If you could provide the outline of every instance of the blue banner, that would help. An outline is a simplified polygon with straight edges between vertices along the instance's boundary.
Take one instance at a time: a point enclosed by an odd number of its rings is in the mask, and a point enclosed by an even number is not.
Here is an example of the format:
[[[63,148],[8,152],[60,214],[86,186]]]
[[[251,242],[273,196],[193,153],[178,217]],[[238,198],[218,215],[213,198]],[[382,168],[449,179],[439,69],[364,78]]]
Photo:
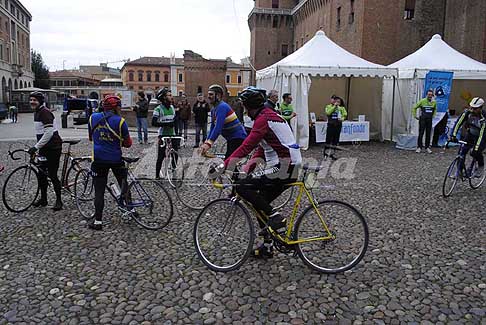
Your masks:
[[[437,113],[445,113],[448,109],[449,99],[452,87],[453,72],[434,71],[429,71],[426,76],[425,81],[424,93],[422,98],[425,98],[428,90],[432,89],[434,92],[435,99],[437,103]],[[444,114],[437,114],[442,116]]]

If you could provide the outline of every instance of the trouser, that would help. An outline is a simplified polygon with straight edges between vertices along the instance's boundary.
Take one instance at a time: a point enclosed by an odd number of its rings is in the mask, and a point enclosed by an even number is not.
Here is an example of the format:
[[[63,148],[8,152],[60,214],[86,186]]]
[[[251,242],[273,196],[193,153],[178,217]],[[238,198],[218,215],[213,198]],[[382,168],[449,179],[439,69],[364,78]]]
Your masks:
[[[227,141],[227,149],[225,155],[225,159],[227,159],[239,146],[243,143],[244,139],[232,139]]]
[[[419,122],[419,133],[418,137],[417,146],[419,148],[423,148],[423,144],[422,142],[424,133],[425,131],[425,149],[429,148],[430,144],[431,137],[432,123],[432,118],[426,117],[420,117]]]
[[[159,142],[157,148],[156,172],[156,178],[160,177],[160,172],[162,165],[162,163],[166,155],[166,148],[165,144],[161,138],[159,138]],[[172,147],[173,149],[177,151],[179,149],[180,141],[179,139],[171,139]],[[171,167],[175,168],[175,165],[177,161],[178,157],[176,155],[176,161],[173,162],[173,166]]]
[[[178,115],[176,115],[174,121],[174,131],[176,135],[180,135],[180,133],[179,133],[181,128],[180,127],[180,123],[181,121]]]
[[[329,145],[336,146],[339,144],[339,140],[342,127],[342,122],[336,122],[330,121],[327,126],[326,137],[326,144]]]
[[[11,120],[15,123],[17,123],[17,119],[18,113],[16,112],[12,112],[11,115]]]
[[[202,124],[196,123],[195,128],[196,132],[195,139],[195,145],[198,146],[200,142],[200,134],[202,130],[203,140],[202,139],[203,143],[206,139],[207,137],[207,123]]]
[[[180,124],[179,135],[181,135],[183,134],[184,139],[187,140],[188,126],[188,120],[180,120]]]
[[[277,167],[270,173],[258,176],[250,175],[244,179],[236,181],[236,192],[244,199],[251,204],[257,211],[261,211],[267,216],[272,214],[273,207],[271,206],[271,202],[273,201],[288,188],[288,184],[296,181],[297,170],[294,174],[294,166],[290,165],[287,171],[283,171]],[[264,228],[264,224],[259,221],[260,226]]]
[[[59,167],[62,148],[56,149],[41,149],[39,153],[39,157],[44,157],[39,159],[39,166],[40,172],[38,178],[41,195],[41,200],[47,200],[48,177],[51,179],[56,196],[56,200],[61,200],[61,183],[58,177],[58,171]]]
[[[142,131],[143,133],[143,138],[144,142],[147,142],[148,140],[148,125],[147,118],[143,117],[137,117],[137,123],[138,141],[141,142],[142,140]]]
[[[109,170],[111,169],[118,183],[121,193],[122,197],[124,197],[127,190],[127,170],[123,162],[119,163],[102,163],[94,161],[91,165],[91,169],[93,176],[93,180],[95,192],[95,198],[94,202],[95,208],[95,220],[101,221],[104,207],[104,200],[105,188],[106,188]]]
[[[478,141],[478,137],[467,133],[465,139],[463,140],[469,144],[463,146],[461,151],[460,154],[464,156],[466,156],[470,149],[474,147]],[[484,144],[481,144],[478,149],[477,151],[473,151],[471,152],[471,156],[477,160],[478,164],[478,166],[483,167],[484,165],[484,158],[482,152],[483,152],[485,148]]]

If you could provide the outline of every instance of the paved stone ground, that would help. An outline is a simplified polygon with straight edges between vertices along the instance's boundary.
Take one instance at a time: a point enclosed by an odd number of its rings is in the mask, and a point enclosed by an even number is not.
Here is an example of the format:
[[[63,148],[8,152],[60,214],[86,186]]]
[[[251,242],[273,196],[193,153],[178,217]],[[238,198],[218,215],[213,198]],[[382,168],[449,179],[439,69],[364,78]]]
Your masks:
[[[334,324],[439,324],[451,323],[486,324],[486,244],[484,206],[485,188],[473,191],[464,184],[447,201],[440,196],[442,177],[455,151],[430,155],[399,151],[382,144],[356,146],[341,155],[358,158],[354,179],[330,181],[337,186],[332,190],[323,190],[319,196],[348,201],[360,209],[367,219],[370,227],[370,244],[364,260],[352,270],[340,275],[320,275],[307,268],[299,259],[283,255],[264,261],[250,259],[237,271],[224,274],[211,272],[196,258],[192,238],[192,226],[196,214],[176,203],[176,214],[168,227],[158,232],[145,231],[132,223],[107,226],[103,232],[93,232],[86,228],[73,204],[65,197],[66,209],[56,214],[46,209],[32,209],[17,216],[0,207],[0,323],[89,324],[265,324]],[[9,170],[15,166],[14,162],[4,160],[10,142],[2,142],[0,146],[0,157]],[[321,153],[317,148],[305,152],[305,157],[319,157]],[[141,154],[146,147],[134,146],[133,155]],[[77,145],[79,151],[88,151],[88,143]],[[0,186],[6,178],[8,171],[0,177]]]

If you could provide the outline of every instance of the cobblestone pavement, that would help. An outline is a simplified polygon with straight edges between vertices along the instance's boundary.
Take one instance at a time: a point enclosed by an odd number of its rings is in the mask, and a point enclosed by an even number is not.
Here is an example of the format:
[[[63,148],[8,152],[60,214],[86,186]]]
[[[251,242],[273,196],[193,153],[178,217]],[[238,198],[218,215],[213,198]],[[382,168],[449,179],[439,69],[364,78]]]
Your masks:
[[[161,231],[152,232],[141,229],[134,223],[110,224],[102,233],[88,230],[69,198],[65,196],[66,209],[56,214],[47,209],[31,209],[24,213],[15,215],[0,207],[0,323],[91,324],[256,324],[334,324],[426,324],[453,323],[486,324],[486,245],[484,203],[486,187],[473,192],[465,183],[447,200],[441,197],[442,177],[455,152],[440,153],[438,149],[431,155],[400,151],[383,144],[369,144],[356,147],[346,146],[349,150],[339,155],[358,158],[353,179],[329,180],[337,186],[332,190],[322,190],[320,197],[342,199],[354,205],[367,217],[370,229],[370,244],[364,260],[352,270],[340,275],[321,275],[310,270],[299,259],[280,254],[268,261],[250,259],[237,271],[224,274],[211,272],[197,259],[192,239],[192,228],[196,214],[176,203],[176,213],[171,224]],[[0,157],[8,169],[0,178],[0,186],[17,162],[6,160],[5,154],[10,144],[4,141],[0,146]],[[315,148],[304,153],[304,157],[320,157],[321,151]],[[132,155],[142,154],[145,148],[135,144]],[[88,152],[88,143],[77,145],[77,150]]]

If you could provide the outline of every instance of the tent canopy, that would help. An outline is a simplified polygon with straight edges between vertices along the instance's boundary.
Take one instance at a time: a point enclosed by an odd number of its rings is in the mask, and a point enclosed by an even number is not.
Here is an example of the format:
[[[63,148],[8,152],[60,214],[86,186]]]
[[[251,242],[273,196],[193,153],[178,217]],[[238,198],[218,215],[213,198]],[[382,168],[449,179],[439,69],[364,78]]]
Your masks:
[[[397,68],[399,72],[399,78],[403,79],[424,78],[427,72],[431,70],[444,71],[453,71],[455,79],[486,79],[486,65],[467,56],[459,52],[443,41],[440,35],[435,34],[425,45],[413,53],[402,59],[388,66],[392,68]]]
[[[267,68],[257,71],[256,77],[258,81],[260,79],[273,78],[283,75],[298,75],[302,74],[312,76],[324,76],[349,77],[353,76],[372,77],[397,76],[396,69],[372,63],[357,56],[349,52],[338,45],[328,38],[323,31],[317,31],[315,36],[299,49],[283,59]]]

